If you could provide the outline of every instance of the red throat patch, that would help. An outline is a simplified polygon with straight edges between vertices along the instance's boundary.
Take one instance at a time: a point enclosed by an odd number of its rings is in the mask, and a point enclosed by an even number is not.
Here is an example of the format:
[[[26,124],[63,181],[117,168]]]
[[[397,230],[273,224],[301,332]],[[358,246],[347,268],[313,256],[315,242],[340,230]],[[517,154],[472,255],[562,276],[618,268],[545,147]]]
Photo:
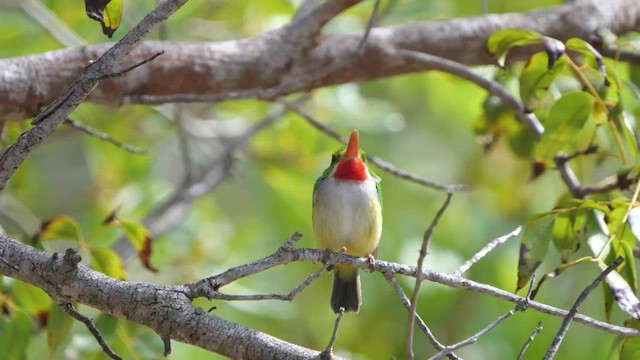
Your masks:
[[[362,181],[366,181],[366,168],[364,162],[358,157],[348,157],[340,160],[340,162],[336,165],[336,169],[333,175],[334,178],[342,180]]]

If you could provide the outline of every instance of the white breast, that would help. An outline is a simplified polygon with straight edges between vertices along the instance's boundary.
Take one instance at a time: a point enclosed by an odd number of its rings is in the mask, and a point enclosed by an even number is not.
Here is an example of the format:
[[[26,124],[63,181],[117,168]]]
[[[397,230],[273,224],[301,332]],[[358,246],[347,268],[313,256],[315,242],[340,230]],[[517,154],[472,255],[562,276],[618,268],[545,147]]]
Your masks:
[[[320,248],[327,248],[333,251],[339,251],[344,245],[347,249],[347,253],[359,256],[364,256],[373,252],[377,247],[381,232],[382,221],[381,216],[381,211],[376,188],[376,179],[370,176],[364,181],[337,180],[330,176],[320,185],[314,196],[314,209],[313,218],[316,240]]]

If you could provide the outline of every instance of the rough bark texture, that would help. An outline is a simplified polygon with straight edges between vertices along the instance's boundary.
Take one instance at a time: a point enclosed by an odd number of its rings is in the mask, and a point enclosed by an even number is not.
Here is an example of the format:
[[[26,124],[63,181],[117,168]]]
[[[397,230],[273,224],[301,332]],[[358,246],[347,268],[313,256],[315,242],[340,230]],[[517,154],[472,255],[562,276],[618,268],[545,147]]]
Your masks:
[[[325,86],[372,79],[428,69],[425,65],[383,57],[378,49],[381,45],[424,52],[469,65],[494,63],[494,59],[485,50],[486,40],[493,31],[506,28],[522,28],[536,31],[561,40],[577,37],[593,41],[597,29],[608,29],[617,35],[640,28],[640,3],[634,0],[617,0],[605,1],[587,0],[574,2],[555,8],[521,14],[503,14],[427,22],[421,22],[373,30],[364,51],[354,55],[354,51],[361,39],[362,34],[324,35],[303,43],[308,46],[300,46],[300,40],[313,33],[339,11],[358,1],[337,1],[320,13],[312,26],[295,26],[310,20],[301,16],[289,26],[248,39],[213,43],[181,43],[154,41],[145,41],[121,63],[122,69],[164,50],[164,55],[144,66],[115,79],[105,80],[88,97],[88,101],[115,106],[130,102],[171,101],[173,95],[207,95],[203,100],[270,97]],[[21,119],[36,115],[40,109],[62,94],[80,75],[89,61],[95,60],[113,44],[100,44],[53,51],[36,55],[0,60],[0,119]],[[330,66],[328,72],[316,79],[303,79],[272,93],[265,93],[264,89],[272,89],[288,81]],[[158,96],[167,98],[149,99]]]
[[[148,326],[160,335],[179,341],[189,343],[237,359],[308,359],[317,356],[317,352],[289,343],[225,320],[193,306],[188,295],[190,291],[186,286],[167,286],[119,281],[96,272],[79,263],[79,256],[71,252],[64,254],[49,254],[35,249],[0,235],[0,253],[6,263],[0,263],[0,274],[24,281],[41,288],[60,304],[78,302],[125,319]],[[15,266],[17,270],[7,265]]]

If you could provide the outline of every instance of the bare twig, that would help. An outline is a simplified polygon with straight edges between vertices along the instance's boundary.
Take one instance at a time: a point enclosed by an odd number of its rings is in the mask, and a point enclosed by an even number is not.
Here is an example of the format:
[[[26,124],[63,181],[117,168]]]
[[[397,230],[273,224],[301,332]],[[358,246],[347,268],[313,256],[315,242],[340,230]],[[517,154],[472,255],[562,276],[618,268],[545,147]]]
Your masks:
[[[564,182],[573,196],[577,198],[583,198],[586,196],[591,194],[606,193],[616,189],[623,190],[627,188],[633,183],[634,179],[627,178],[626,176],[611,176],[604,179],[595,185],[583,186],[577,178],[574,171],[569,165],[568,161],[575,157],[574,154],[568,155],[561,152],[554,157],[554,162]]]
[[[69,118],[65,120],[65,124],[66,124],[91,136],[95,137],[99,139],[107,142],[125,151],[136,154],[145,154],[146,150],[127,144],[115,139],[108,134],[100,131],[85,124],[76,121]]]
[[[241,295],[230,295],[219,293],[210,299],[215,299],[237,301],[274,300],[291,301],[303,290],[314,281],[334,263],[327,261],[320,269],[310,275],[301,283],[288,293],[284,295],[276,294]],[[303,235],[296,233],[291,237],[277,250],[276,254],[285,251],[293,251],[293,243],[297,242]],[[346,250],[344,246],[338,254],[343,254]]]
[[[570,325],[577,313],[577,312],[584,301],[588,296],[600,283],[607,275],[623,262],[623,258],[620,256],[613,261],[609,266],[600,273],[596,279],[589,284],[581,293],[572,307],[564,318],[563,322],[555,337],[553,339],[552,343],[543,358],[545,360],[550,360],[554,358],[560,345],[566,334]]]
[[[395,279],[393,273],[383,272],[383,275],[387,281],[394,289],[400,298],[404,306],[409,311],[411,307],[411,302]],[[416,312],[415,316],[415,320],[418,326],[426,336],[429,341],[438,351],[443,349],[446,347],[438,341],[432,333],[428,326],[424,322]],[[459,359],[459,357],[452,353],[448,353],[447,357],[452,360]]]
[[[515,237],[519,235],[523,227],[519,226],[509,233],[505,235],[499,237],[493,240],[486,245],[458,268],[453,274],[457,276],[461,276],[467,271],[476,263],[499,245],[504,243],[510,239]]]
[[[332,359],[333,347],[337,336],[337,332],[339,327],[340,322],[344,314],[344,309],[340,308],[339,314],[338,312],[334,325],[334,326],[330,340],[327,346],[322,352],[320,355],[321,360],[322,359]]]
[[[231,167],[234,154],[238,151],[256,134],[272,125],[286,113],[288,109],[280,108],[272,111],[255,124],[251,126],[243,133],[232,141],[206,166],[206,170],[197,176],[191,176],[191,179],[185,178],[181,185],[177,187],[171,196],[153,209],[143,222],[156,237],[181,223],[188,210],[191,203],[202,196],[214,190],[227,179]],[[122,258],[128,258],[134,255],[135,251],[126,238],[121,238],[115,246],[115,250]],[[300,103],[307,99],[303,96],[293,102]]]
[[[375,260],[372,267],[369,258],[354,257],[346,254],[328,253],[324,250],[314,249],[296,249],[292,251],[273,254],[253,262],[230,269],[220,274],[191,283],[183,285],[185,294],[192,298],[213,296],[219,288],[239,279],[258,273],[277,266],[299,261],[314,262],[322,262],[329,261],[335,264],[349,265],[363,269],[373,269],[382,273],[389,272],[394,274],[412,277],[416,277],[416,269],[412,266],[379,260]],[[435,282],[452,288],[484,294],[517,304],[527,300],[527,299],[507,291],[491,286],[453,275],[424,269],[424,280]],[[575,314],[574,321],[609,333],[629,336],[640,336],[640,330],[609,324],[581,314]],[[566,317],[568,311],[534,301],[528,301],[528,307],[537,311],[560,317]]]
[[[160,51],[149,57],[130,66],[122,70],[112,73],[104,74],[98,77],[98,80],[103,80],[108,78],[112,78],[119,77],[133,70],[154,60],[165,53],[164,51]]]
[[[411,301],[409,312],[409,319],[407,323],[406,354],[409,359],[414,359],[413,346],[413,338],[414,322],[418,297],[423,278],[423,264],[427,254],[427,248],[432,234],[440,219],[449,205],[453,194],[452,192],[448,192],[445,200],[443,204],[437,212],[430,225],[423,235],[423,239],[419,253],[416,269],[416,279]]]
[[[518,355],[517,360],[521,360],[524,354],[529,346],[534,340],[537,335],[537,334],[541,332],[543,328],[542,326],[543,322],[539,321],[530,336],[524,344],[520,351]]]
[[[360,53],[362,51],[371,31],[371,30],[378,20],[379,8],[381,0],[375,0],[372,12],[368,20],[366,28],[362,38],[357,47],[356,53]]]
[[[520,100],[513,95],[505,88],[495,81],[485,78],[463,65],[454,61],[428,54],[410,50],[400,49],[385,47],[381,47],[381,51],[384,55],[409,61],[420,63],[433,69],[446,72],[455,75],[472,82],[488,91],[491,94],[499,98],[502,102],[513,110],[516,118],[528,127],[529,130],[536,139],[540,139],[544,131],[544,127],[534,115],[526,111]]]
[[[111,358],[117,360],[122,360],[122,358],[113,351],[105,341],[100,332],[89,318],[81,314],[74,309],[71,303],[64,304],[60,304],[61,309],[71,316],[75,319],[83,323],[95,338],[98,342],[105,354]]]
[[[480,337],[484,336],[487,333],[505,320],[513,315],[517,312],[523,312],[528,308],[531,301],[531,295],[535,279],[534,275],[530,282],[527,296],[520,301],[516,303],[515,307],[502,315],[480,331],[472,336],[464,340],[453,345],[448,346],[443,349],[437,354],[428,359],[432,360],[439,359],[450,352],[472,344],[478,341]]]
[[[115,45],[108,50],[96,61],[88,65],[80,78],[62,95],[35,118],[33,123],[37,125],[21,135],[16,142],[6,149],[0,157],[0,190],[4,189],[8,181],[26,158],[60,126],[96,86],[103,76],[111,73],[116,63],[132,51],[143,39],[148,33],[164,21],[184,4],[187,0],[174,0],[176,1],[163,2],[146,16],[138,25],[128,33]]]
[[[450,185],[443,185],[419,177],[397,168],[389,163],[367,154],[367,160],[381,169],[393,175],[406,180],[411,181],[430,188],[442,191],[451,192],[465,191],[470,188],[466,185],[460,185],[456,184]],[[334,130],[318,121],[310,115],[299,106],[291,103],[281,98],[279,102],[283,104],[289,110],[296,113],[304,119],[311,125],[317,129],[332,137],[341,143],[346,145],[346,141],[336,132]]]

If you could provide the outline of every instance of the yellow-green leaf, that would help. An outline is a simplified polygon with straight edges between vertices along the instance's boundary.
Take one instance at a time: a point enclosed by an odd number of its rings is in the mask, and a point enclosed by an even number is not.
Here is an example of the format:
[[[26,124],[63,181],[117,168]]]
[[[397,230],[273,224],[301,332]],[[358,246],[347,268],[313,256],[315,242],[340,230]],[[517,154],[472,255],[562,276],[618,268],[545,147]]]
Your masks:
[[[91,248],[90,252],[92,259],[92,268],[97,271],[119,280],[124,280],[126,277],[125,269],[121,259],[116,252],[109,248]]]
[[[32,285],[17,280],[14,285],[12,296],[16,304],[22,309],[32,316],[36,316],[39,314],[48,312],[50,305],[51,307],[52,302],[51,298],[41,289]]]
[[[15,311],[7,321],[4,317],[0,318],[0,334],[4,334],[0,338],[0,353],[3,359],[25,359],[27,347],[31,338],[32,328],[33,325],[32,320],[29,315],[22,311]]]
[[[66,240],[81,241],[82,239],[79,223],[72,217],[65,215],[61,215],[44,222],[41,226],[39,231],[35,238],[36,242],[54,240]]]
[[[489,38],[487,42],[487,50],[496,57],[497,61],[500,66],[504,66],[507,53],[512,47],[517,46],[537,44],[541,42],[541,35],[535,32],[517,29],[505,29],[494,32]]]
[[[560,57],[558,61],[555,61],[549,70],[549,55],[544,52],[540,52],[533,55],[523,70],[520,79],[520,96],[522,101],[527,109],[532,110],[536,108],[535,101],[540,95],[544,91],[551,85],[562,71],[566,65],[564,57]]]
[[[103,33],[111,38],[120,25],[123,11],[123,0],[85,0],[86,14],[87,12],[88,17],[101,23]]]
[[[146,268],[154,272],[159,271],[150,264],[150,258],[152,251],[152,236],[149,230],[141,224],[132,221],[116,219],[110,223],[110,224],[119,228],[122,230],[127,238],[136,250],[139,258]]]
[[[620,349],[619,360],[633,360],[640,359],[640,337],[632,336],[623,337]],[[625,327],[630,327],[636,329],[640,329],[640,320],[635,319],[631,319],[625,322]]]
[[[49,358],[53,358],[56,352],[63,343],[69,336],[74,319],[62,310],[57,304],[53,303],[51,306],[47,327],[47,338],[49,354]]]

